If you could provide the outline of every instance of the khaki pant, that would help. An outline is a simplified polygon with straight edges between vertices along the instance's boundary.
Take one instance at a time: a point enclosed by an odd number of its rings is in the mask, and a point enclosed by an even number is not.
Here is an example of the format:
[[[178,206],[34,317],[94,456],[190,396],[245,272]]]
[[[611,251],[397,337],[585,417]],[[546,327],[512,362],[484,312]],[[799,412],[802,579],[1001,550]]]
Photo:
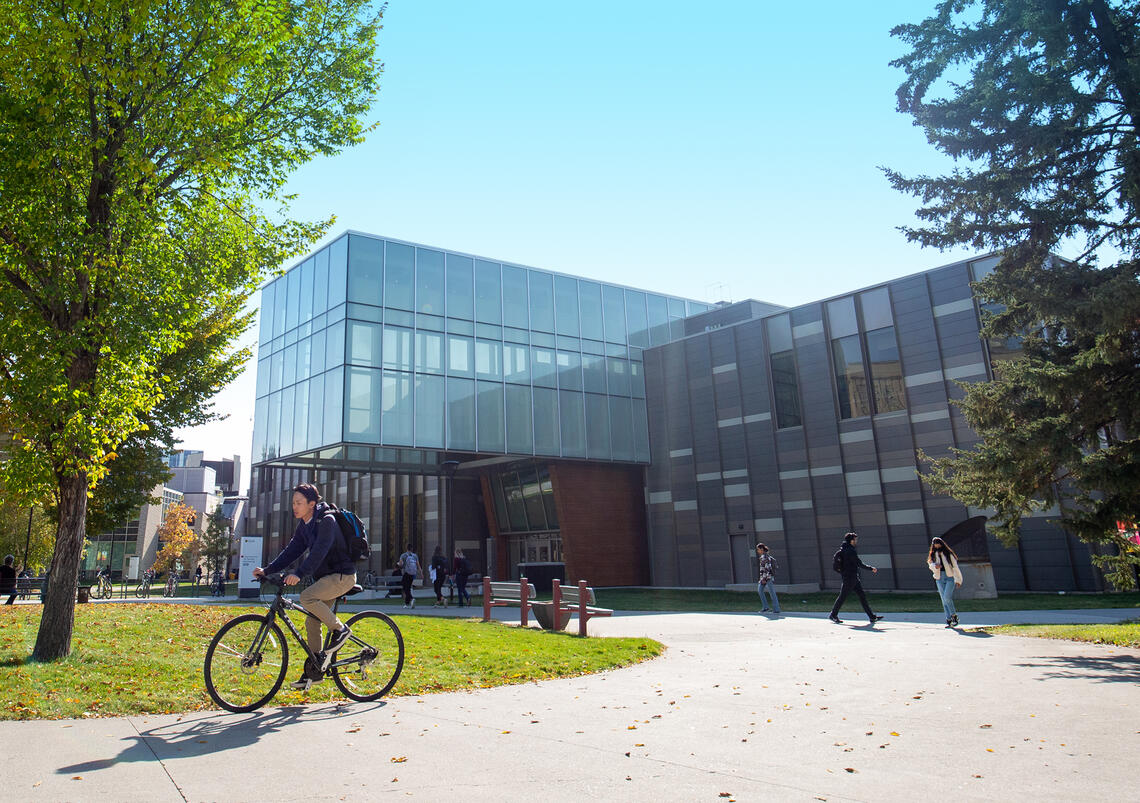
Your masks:
[[[318,618],[305,617],[308,646],[315,653],[319,652],[323,646],[321,631],[322,622],[330,631],[337,628],[339,621],[330,608],[330,604],[351,589],[356,583],[356,574],[338,574],[334,573],[322,577],[300,592],[299,599],[301,606]]]

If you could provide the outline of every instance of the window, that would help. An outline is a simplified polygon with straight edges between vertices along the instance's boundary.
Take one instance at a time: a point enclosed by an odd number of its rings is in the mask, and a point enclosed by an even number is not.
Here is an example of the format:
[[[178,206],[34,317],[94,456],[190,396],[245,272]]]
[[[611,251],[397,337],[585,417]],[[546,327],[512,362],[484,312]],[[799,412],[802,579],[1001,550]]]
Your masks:
[[[348,346],[349,360],[352,364],[374,367],[380,367],[381,348],[381,328],[379,324],[354,321],[349,321],[349,341]]]
[[[579,335],[577,280],[571,277],[554,276],[554,284],[556,319],[556,332],[560,335],[575,337]]]
[[[349,238],[348,265],[348,298],[354,302],[380,306],[382,297],[382,276],[383,242],[371,238],[352,235]]]
[[[415,383],[415,446],[443,448],[445,433],[445,387],[443,377],[416,374]]]
[[[383,332],[383,368],[404,371],[411,371],[413,367],[412,354],[412,330],[389,326],[385,326]]]
[[[604,285],[602,289],[603,301],[603,310],[605,326],[605,340],[612,343],[626,343],[626,330],[624,292],[622,288]]]
[[[584,398],[582,393],[564,390],[559,392],[561,438],[561,454],[566,457],[586,457],[586,439],[584,413]]]
[[[447,268],[446,288],[447,296],[447,316],[469,321],[473,319],[474,292],[473,287],[473,263],[471,258],[448,253],[446,258]]]
[[[475,408],[475,380],[447,378],[447,448],[453,449],[474,450],[476,445]]]
[[[417,372],[443,374],[443,335],[438,333],[420,330],[415,333],[415,364]]]
[[[504,386],[496,382],[487,382],[479,381],[477,385],[477,421],[478,449],[482,451],[505,452],[504,417]]]
[[[476,321],[483,323],[496,324],[501,324],[502,320],[501,309],[501,297],[500,264],[475,259],[474,266],[474,284]]]
[[[645,294],[637,291],[625,290],[626,312],[629,331],[629,344],[641,347],[646,347],[650,346]]]
[[[348,393],[346,401],[347,439],[353,441],[378,444],[380,440],[380,426],[379,416],[374,415],[373,406],[380,377],[380,371],[376,369],[354,367],[349,369]]]
[[[438,251],[416,248],[416,312],[439,316],[444,316],[444,255]]]
[[[481,379],[503,379],[502,353],[502,343],[496,341],[478,340],[475,343],[475,368],[476,376]]]
[[[519,454],[531,454],[533,451],[531,387],[524,385],[506,385],[506,414],[507,452]]]
[[[867,332],[866,337],[868,359],[870,367],[875,411],[879,413],[905,409],[906,403],[899,352],[894,327],[889,326],[872,331]]]
[[[529,329],[527,273],[525,269],[504,265],[502,269],[503,301],[503,323],[508,326],[524,329]]]
[[[587,453],[590,458],[610,459],[611,455],[610,428],[608,397],[595,394],[586,394],[586,403],[585,407],[586,419]]]
[[[414,262],[415,256],[413,247],[387,241],[385,251],[384,302],[387,307],[405,310],[414,310],[414,285],[415,267]]]
[[[832,348],[840,417],[844,419],[870,415],[871,407],[859,338],[858,333],[841,338],[837,338],[832,341]]]
[[[790,350],[771,355],[772,383],[778,429],[802,425],[794,352]]]
[[[552,389],[537,387],[533,389],[534,430],[535,454],[557,456],[559,453],[559,431],[558,400],[557,391]]]
[[[381,428],[384,444],[412,446],[413,440],[412,424],[413,418],[412,393],[412,374],[384,371],[382,381],[381,404]]]
[[[601,289],[598,284],[585,281],[579,281],[579,305],[582,337],[602,341],[604,336],[601,294]]]
[[[447,338],[448,342],[448,375],[469,377],[473,376],[473,342],[472,338],[449,334]]]
[[[545,332],[554,332],[554,294],[551,275],[535,271],[529,271],[530,287],[530,329]]]

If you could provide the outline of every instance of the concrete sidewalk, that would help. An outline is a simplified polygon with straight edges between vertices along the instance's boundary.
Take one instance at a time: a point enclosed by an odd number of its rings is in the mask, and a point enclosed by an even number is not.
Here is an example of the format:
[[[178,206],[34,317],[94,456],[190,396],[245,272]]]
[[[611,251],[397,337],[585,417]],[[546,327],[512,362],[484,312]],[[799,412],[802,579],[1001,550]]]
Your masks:
[[[661,659],[598,675],[468,692],[394,698],[374,704],[271,707],[247,716],[210,713],[92,720],[0,723],[0,762],[5,798],[22,800],[227,801],[276,799],[365,800],[391,795],[438,800],[458,795],[497,800],[903,800],[932,796],[971,800],[1105,800],[1134,798],[1134,760],[1140,745],[1140,650],[945,630],[934,614],[893,615],[878,625],[829,623],[821,613],[772,619],[754,614],[653,614],[591,620],[592,634],[653,636],[670,647]],[[965,626],[1002,621],[1111,621],[1137,615],[1132,609],[1104,611],[1004,612],[964,616]],[[416,614],[444,614],[429,606]]]

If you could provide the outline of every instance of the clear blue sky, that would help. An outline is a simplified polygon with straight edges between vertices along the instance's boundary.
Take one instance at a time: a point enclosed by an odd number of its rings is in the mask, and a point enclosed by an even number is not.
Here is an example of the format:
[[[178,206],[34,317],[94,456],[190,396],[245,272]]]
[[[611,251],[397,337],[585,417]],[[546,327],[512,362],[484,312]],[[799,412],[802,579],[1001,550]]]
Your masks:
[[[930,14],[934,0],[792,4],[757,2],[580,2],[572,5],[527,1],[391,0],[379,44],[385,71],[371,118],[380,125],[362,146],[303,168],[292,183],[298,217],[336,216],[333,235],[349,228],[706,301],[754,298],[792,306],[936,266],[963,257],[967,252],[939,253],[908,244],[896,227],[914,222],[915,200],[892,192],[878,167],[884,164],[911,173],[945,171],[950,164],[894,106],[902,74],[887,63],[903,52],[889,28]],[[203,449],[212,459],[238,453],[249,463],[255,370],[252,366],[215,400],[229,420],[180,433],[185,447]]]

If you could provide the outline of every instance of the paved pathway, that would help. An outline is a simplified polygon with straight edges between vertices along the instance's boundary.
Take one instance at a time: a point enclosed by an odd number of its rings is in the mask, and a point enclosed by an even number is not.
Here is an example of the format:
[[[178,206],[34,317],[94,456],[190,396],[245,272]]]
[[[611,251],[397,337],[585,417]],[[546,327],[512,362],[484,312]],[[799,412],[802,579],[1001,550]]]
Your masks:
[[[614,800],[914,800],[922,796],[960,800],[1135,800],[1135,758],[1140,750],[1140,651],[946,630],[928,615],[893,615],[877,626],[830,624],[821,613],[776,619],[744,614],[639,614],[590,621],[597,635],[651,635],[670,646],[662,659],[594,676],[469,692],[395,698],[375,704],[268,708],[250,715],[195,714],[94,720],[0,723],[0,768],[6,800],[231,801],[276,799],[365,800],[386,797],[445,800],[455,797],[511,801]],[[1128,610],[968,614],[965,626],[996,621],[1112,621],[1130,614]]]

